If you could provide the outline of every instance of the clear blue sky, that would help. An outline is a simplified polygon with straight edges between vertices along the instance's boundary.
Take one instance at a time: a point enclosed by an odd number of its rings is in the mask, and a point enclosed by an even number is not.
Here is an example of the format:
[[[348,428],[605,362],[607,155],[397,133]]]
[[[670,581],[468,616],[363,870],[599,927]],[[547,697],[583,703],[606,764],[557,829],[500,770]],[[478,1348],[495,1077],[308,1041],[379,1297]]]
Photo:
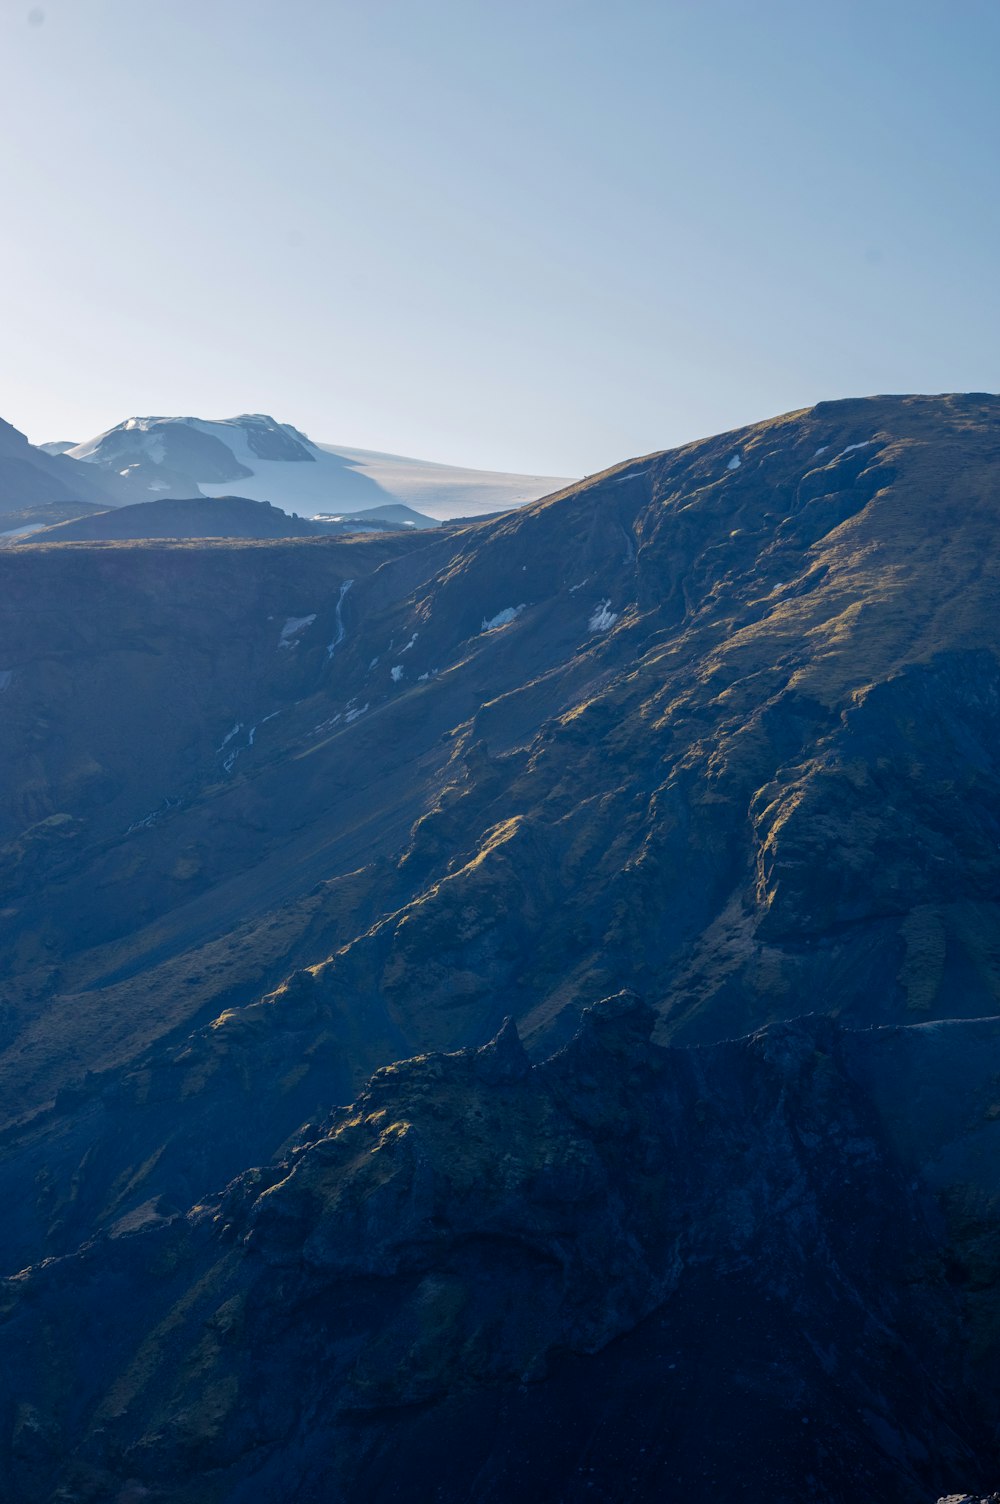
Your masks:
[[[191,413],[210,418],[263,409],[323,440],[487,467],[572,475],[827,397],[875,392],[1000,387],[999,2],[978,0],[302,0],[0,0],[0,414],[36,440],[86,437],[134,413]]]

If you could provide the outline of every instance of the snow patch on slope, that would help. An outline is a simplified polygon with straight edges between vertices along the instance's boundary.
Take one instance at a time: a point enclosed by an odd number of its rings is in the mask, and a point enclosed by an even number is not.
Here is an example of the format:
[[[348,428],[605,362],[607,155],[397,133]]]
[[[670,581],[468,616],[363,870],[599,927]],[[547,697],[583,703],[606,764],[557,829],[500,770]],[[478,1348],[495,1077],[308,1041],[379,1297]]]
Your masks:
[[[243,722],[237,721],[223,739],[220,745],[215,751],[220,754],[228,744],[239,732],[242,728]]]
[[[481,628],[481,632],[488,632],[504,626],[515,620],[526,608],[524,603],[515,606],[511,606],[503,609],[490,619],[483,619]]]
[[[851,444],[845,447],[830,463],[832,464],[836,463],[848,454],[870,446],[875,442],[871,440]]]
[[[619,614],[610,610],[610,597],[599,602],[589,621],[589,631],[594,632],[603,632],[609,630],[618,619]]]
[[[302,632],[316,620],[316,612],[300,618],[291,617],[287,619],[281,631],[278,647],[286,649],[291,649],[297,646],[297,639]]]

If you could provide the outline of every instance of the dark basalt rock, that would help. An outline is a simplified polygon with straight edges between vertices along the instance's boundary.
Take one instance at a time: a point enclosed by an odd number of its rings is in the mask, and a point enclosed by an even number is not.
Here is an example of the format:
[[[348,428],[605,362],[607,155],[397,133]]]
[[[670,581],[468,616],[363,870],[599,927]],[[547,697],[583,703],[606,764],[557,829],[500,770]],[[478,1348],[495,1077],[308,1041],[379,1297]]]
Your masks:
[[[476,1077],[489,1085],[510,1084],[522,1080],[531,1067],[513,1019],[507,1017],[494,1039],[478,1049],[475,1056]]]

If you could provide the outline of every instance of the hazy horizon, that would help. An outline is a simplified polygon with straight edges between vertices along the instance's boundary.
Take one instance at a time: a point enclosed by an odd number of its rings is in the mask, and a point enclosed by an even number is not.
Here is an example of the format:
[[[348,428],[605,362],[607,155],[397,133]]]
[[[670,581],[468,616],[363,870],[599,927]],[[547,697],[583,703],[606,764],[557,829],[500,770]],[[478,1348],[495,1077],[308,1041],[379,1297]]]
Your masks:
[[[244,3],[138,8],[124,0],[52,1],[0,9],[4,228],[0,240],[6,347],[0,414],[35,441],[84,440],[134,414],[192,414],[210,419],[263,410],[319,441],[479,468],[558,476],[587,474],[620,460],[831,398],[885,392],[997,389],[997,207],[989,189],[998,133],[992,78],[1000,12],[986,4],[841,3],[833,12],[770,0],[762,6],[631,3],[613,12],[592,0],[488,9],[439,0],[417,7]]]

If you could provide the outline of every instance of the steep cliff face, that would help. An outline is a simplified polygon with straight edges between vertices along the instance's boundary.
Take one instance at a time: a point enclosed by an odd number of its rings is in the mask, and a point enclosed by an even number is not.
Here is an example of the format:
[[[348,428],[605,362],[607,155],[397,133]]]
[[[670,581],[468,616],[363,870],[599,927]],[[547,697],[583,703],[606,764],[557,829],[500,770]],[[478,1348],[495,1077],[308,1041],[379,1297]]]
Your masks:
[[[179,1216],[150,1209],[74,1255],[9,1279],[3,1291],[4,1486],[19,1498],[223,1500],[651,1499],[719,1487],[732,1499],[925,1501],[950,1478],[987,1479],[1000,1467],[989,1400],[1000,1346],[995,1260],[985,1273],[983,1242],[998,1238],[1000,1024],[996,1020],[849,1033],[818,1017],[772,1027],[746,1040],[693,1049],[662,1049],[649,1041],[656,1014],[635,996],[622,993],[590,1009],[570,1044],[533,1068],[511,1023],[481,1050],[428,1055],[378,1071],[354,1105],[301,1132],[280,1162],[244,1173],[221,1195]]]

